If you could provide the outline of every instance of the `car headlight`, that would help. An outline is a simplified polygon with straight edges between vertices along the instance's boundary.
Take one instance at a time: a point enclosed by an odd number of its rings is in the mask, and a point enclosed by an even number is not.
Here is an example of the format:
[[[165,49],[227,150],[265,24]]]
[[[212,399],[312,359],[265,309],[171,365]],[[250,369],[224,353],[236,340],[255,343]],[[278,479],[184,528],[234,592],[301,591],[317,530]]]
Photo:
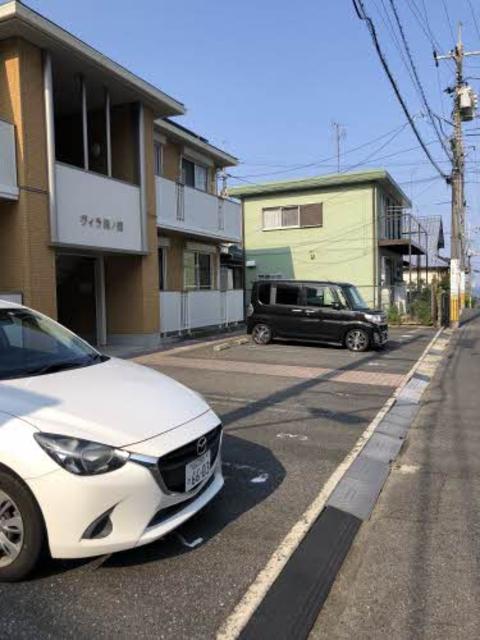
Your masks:
[[[366,320],[376,324],[382,324],[384,320],[383,319],[382,315],[378,314],[365,314],[365,318]]]
[[[117,469],[123,466],[129,458],[129,453],[106,445],[81,439],[54,434],[44,433],[38,433],[33,436],[40,446],[55,462],[68,471],[77,475],[94,475],[106,473]]]

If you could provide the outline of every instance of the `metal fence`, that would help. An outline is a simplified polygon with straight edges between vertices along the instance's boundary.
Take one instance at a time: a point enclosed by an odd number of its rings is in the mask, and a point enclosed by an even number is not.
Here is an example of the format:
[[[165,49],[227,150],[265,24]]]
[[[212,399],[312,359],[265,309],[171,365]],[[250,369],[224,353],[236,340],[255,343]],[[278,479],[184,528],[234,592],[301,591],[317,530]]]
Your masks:
[[[432,325],[444,326],[448,324],[449,318],[449,297],[448,292],[434,284],[428,286],[423,284],[411,286],[407,284],[401,284],[390,286],[381,286],[377,290],[375,299],[382,310],[386,313],[390,323],[412,322],[424,325]]]

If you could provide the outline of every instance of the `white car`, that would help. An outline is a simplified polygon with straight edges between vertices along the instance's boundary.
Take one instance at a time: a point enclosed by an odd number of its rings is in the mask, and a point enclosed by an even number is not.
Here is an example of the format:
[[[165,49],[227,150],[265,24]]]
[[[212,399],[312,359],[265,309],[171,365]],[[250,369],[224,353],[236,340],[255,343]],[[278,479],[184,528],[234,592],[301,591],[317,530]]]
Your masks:
[[[222,426],[218,417],[198,394],[154,370],[129,362],[102,355],[77,336],[47,317],[22,306],[0,301],[0,581],[17,580],[27,575],[36,564],[43,549],[47,548],[53,558],[74,558],[95,556],[132,548],[157,540],[180,525],[206,505],[221,489],[224,482],[221,469]]]

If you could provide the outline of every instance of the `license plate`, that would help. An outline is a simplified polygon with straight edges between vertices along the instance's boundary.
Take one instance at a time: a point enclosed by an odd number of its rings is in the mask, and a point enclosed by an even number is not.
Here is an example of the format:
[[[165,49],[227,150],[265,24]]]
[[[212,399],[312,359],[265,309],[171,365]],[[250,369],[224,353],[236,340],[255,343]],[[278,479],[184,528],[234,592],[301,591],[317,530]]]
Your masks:
[[[200,457],[186,465],[185,470],[185,491],[188,492],[203,481],[209,474],[211,467],[211,456],[210,451],[208,451]]]

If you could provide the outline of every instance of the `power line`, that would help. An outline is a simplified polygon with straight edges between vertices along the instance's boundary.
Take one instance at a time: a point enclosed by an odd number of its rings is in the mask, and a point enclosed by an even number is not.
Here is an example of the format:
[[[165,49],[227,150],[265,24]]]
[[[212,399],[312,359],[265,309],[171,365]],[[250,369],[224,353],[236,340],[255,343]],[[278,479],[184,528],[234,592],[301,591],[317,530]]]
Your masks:
[[[470,10],[474,24],[477,34],[480,40],[480,30],[478,22],[476,16],[471,0],[467,0]]]
[[[447,21],[453,41],[455,41],[455,35],[454,33],[452,24],[448,10],[445,0],[441,0],[444,10]]]
[[[384,160],[413,151],[416,151],[422,148],[419,144],[414,146],[406,147],[391,153],[375,158],[375,162],[382,160]],[[231,174],[226,174],[231,178],[247,183],[254,186],[258,186],[258,183],[248,180],[248,178],[275,175],[275,171],[274,173],[250,174],[242,176]],[[314,166],[321,166],[333,167],[336,165],[327,165],[323,162],[313,163],[307,166],[313,167]],[[438,144],[438,140],[430,140],[424,144],[428,146],[434,144]],[[366,160],[364,159],[361,164],[365,164]],[[450,162],[447,160],[442,160],[441,162]],[[416,166],[420,163],[413,163]],[[374,152],[378,154],[378,149]],[[401,127],[405,128],[406,124]],[[292,172],[293,169],[287,170]],[[404,166],[410,166],[409,164]],[[282,173],[286,173],[283,170]],[[425,164],[430,164],[429,162]]]
[[[451,155],[449,150],[445,144],[444,140],[436,122],[434,116],[427,98],[416,67],[400,18],[395,2],[395,0],[389,0],[400,34],[414,77],[424,105],[443,149],[449,159],[451,159]]]
[[[244,178],[253,177],[259,177],[282,174],[301,169],[323,165],[330,160],[336,159],[337,155],[332,155],[320,160],[316,160],[308,163],[289,165],[285,165],[285,169],[272,172],[264,172],[253,174],[247,174]],[[343,152],[344,156],[360,150],[377,142],[395,133],[400,132],[405,129],[405,125],[403,124],[379,136],[357,146],[349,149]],[[250,163],[239,163],[249,165]]]
[[[399,54],[405,68],[411,80],[413,85],[415,86],[415,80],[412,74],[412,72],[404,53],[403,49],[400,43],[389,13],[385,5],[384,0],[380,0],[385,16],[385,18],[375,0],[373,0],[382,21],[386,28],[389,32],[392,40]]]
[[[438,41],[434,35],[428,18],[428,14],[426,8],[424,0],[422,2],[424,8],[424,12],[423,14],[415,2],[415,0],[407,0],[407,4],[411,12],[422,31],[431,45],[433,49],[440,49],[442,48]]]
[[[378,56],[397,98],[414,133],[423,150],[436,170],[448,183],[450,179],[443,171],[430,153],[421,136],[416,126],[405,102],[387,63],[384,55],[380,47],[374,24],[371,19],[366,13],[363,0],[352,0],[357,15],[366,23]]]
[[[379,136],[349,149],[343,152],[344,156],[354,152],[369,146],[390,135],[405,128],[405,127],[402,123],[401,125],[383,133]],[[336,158],[336,155],[332,155],[322,159],[323,160],[314,160],[311,162],[300,164],[297,163],[292,165],[283,165],[287,171],[294,169],[303,169],[309,167],[317,166]],[[238,164],[245,164],[249,166],[253,166],[253,164],[249,162],[241,162]],[[257,175],[275,175],[269,172],[270,173],[256,174]],[[265,164],[264,167],[272,167],[276,165]],[[277,172],[282,174],[283,172]]]

